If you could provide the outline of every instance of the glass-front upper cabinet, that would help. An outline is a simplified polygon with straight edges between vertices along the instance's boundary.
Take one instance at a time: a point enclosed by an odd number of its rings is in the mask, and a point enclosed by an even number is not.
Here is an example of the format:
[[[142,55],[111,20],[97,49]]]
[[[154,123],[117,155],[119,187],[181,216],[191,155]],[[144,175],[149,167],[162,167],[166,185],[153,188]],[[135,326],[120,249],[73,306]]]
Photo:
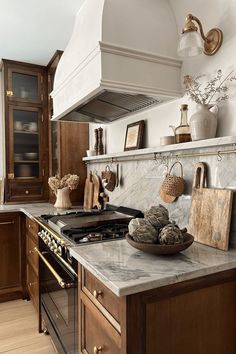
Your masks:
[[[18,178],[31,179],[40,177],[42,170],[40,163],[41,159],[40,142],[40,135],[41,109],[36,108],[9,106],[9,118],[10,120],[9,125],[10,127],[12,144],[10,144],[10,173],[14,179]]]
[[[35,103],[41,103],[43,100],[43,78],[40,72],[37,72],[33,70],[25,70],[19,69],[9,68],[7,72],[7,81],[6,94],[7,98],[11,101],[15,101],[22,102],[20,101]]]
[[[48,158],[48,109],[47,86],[47,72],[46,67],[3,59],[3,67],[4,93],[5,103],[4,107],[5,113],[6,168],[5,201],[10,202],[42,201],[48,199],[48,171],[49,167]]]

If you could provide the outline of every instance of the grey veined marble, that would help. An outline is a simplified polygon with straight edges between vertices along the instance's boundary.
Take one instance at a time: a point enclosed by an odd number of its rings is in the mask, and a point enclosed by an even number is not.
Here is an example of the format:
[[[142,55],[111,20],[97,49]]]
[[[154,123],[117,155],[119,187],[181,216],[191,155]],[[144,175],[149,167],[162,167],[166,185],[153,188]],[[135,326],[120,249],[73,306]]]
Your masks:
[[[232,250],[228,252],[218,250],[194,242],[191,247],[178,255],[166,256],[161,256],[151,255],[138,251],[129,245],[126,240],[121,240],[102,243],[78,246],[71,249],[71,255],[75,258],[92,273],[99,279],[112,291],[119,296],[124,296],[188,280],[226,270],[232,269],[236,267],[236,250]]]
[[[192,182],[195,164],[199,162],[205,162],[208,166],[208,186],[218,188],[228,188],[236,191],[236,155],[233,154],[229,155],[222,155],[222,159],[216,156],[188,158],[179,159],[183,166],[185,183],[185,193],[172,204],[167,204],[162,201],[159,196],[159,192],[161,184],[167,171],[167,165],[170,167],[177,159],[171,158],[162,162],[152,160],[124,161],[119,163],[120,171],[120,179],[119,187],[115,189],[112,193],[108,192],[110,203],[117,205],[122,205],[142,210],[143,211],[152,206],[160,203],[167,207],[170,213],[170,217],[178,222],[181,227],[185,227],[188,225],[189,213],[191,202],[191,196]],[[234,201],[230,240],[231,245],[236,246],[236,201]],[[89,165],[89,169],[96,171],[100,176],[107,163],[102,162]],[[211,151],[231,149],[233,146],[220,146],[218,147],[211,147],[206,150]],[[192,150],[187,153],[196,152],[200,152],[205,153],[206,149]],[[116,163],[109,164],[111,169],[116,173]],[[175,172],[177,174],[179,173],[177,165]]]

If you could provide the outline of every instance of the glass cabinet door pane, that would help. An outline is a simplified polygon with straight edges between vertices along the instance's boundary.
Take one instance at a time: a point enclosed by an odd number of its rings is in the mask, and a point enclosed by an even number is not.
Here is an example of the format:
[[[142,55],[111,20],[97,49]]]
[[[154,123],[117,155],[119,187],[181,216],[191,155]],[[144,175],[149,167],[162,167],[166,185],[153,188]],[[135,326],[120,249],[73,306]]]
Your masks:
[[[38,111],[30,111],[13,109],[13,114],[14,140],[14,172],[15,178],[35,178],[39,177],[39,129],[39,116]]]
[[[36,75],[32,75],[13,72],[12,75],[12,85],[13,95],[15,98],[19,98],[23,100],[37,100],[39,96],[38,87],[38,76]]]

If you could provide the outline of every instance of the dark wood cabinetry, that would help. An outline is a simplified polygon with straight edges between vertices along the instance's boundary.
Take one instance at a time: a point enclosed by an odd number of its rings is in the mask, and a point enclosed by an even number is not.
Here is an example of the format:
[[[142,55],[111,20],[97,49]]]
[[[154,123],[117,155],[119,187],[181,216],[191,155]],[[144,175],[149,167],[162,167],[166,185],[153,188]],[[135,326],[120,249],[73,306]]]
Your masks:
[[[79,354],[100,354],[104,353],[111,354],[190,354],[234,354],[236,350],[235,332],[236,328],[235,316],[236,310],[236,270],[231,270],[147,291],[124,297],[118,297],[114,294],[101,282],[83,267],[79,265]]]
[[[20,214],[16,213],[1,213],[0,216],[0,302],[21,298],[25,296],[25,258],[24,253],[25,245],[24,238],[22,234],[24,228]]]
[[[47,92],[47,82],[46,67],[7,60],[3,60],[5,109],[6,152],[6,202],[18,202],[48,200],[48,188],[47,184],[48,174],[48,128],[47,111],[48,107]]]
[[[61,177],[67,174],[76,174],[80,176],[80,181],[78,190],[71,192],[71,199],[74,204],[83,203],[84,187],[87,172],[86,167],[82,160],[85,155],[89,145],[89,127],[87,123],[64,122],[50,121],[53,114],[53,103],[50,97],[50,93],[53,89],[54,77],[56,69],[62,53],[61,51],[57,51],[49,63],[47,68],[48,72],[48,84],[49,106],[49,147],[50,151],[49,172],[50,176],[57,175]],[[54,197],[51,193],[50,200],[54,201]]]
[[[39,313],[39,289],[38,268],[38,261],[39,263],[38,255],[34,248],[38,246],[38,224],[33,220],[27,217],[26,222],[26,246],[27,268],[27,289],[30,297],[34,305],[37,312]]]

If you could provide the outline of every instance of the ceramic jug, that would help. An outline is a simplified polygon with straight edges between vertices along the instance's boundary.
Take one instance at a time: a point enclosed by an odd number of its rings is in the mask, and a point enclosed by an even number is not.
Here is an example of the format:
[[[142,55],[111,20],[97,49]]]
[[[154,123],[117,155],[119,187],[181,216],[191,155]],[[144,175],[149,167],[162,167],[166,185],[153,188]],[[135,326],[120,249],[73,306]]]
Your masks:
[[[207,139],[211,138],[215,138],[216,134],[217,126],[217,118],[218,108],[216,105],[198,104],[197,107],[197,112],[192,115],[190,119],[190,128],[191,136],[193,141]]]

